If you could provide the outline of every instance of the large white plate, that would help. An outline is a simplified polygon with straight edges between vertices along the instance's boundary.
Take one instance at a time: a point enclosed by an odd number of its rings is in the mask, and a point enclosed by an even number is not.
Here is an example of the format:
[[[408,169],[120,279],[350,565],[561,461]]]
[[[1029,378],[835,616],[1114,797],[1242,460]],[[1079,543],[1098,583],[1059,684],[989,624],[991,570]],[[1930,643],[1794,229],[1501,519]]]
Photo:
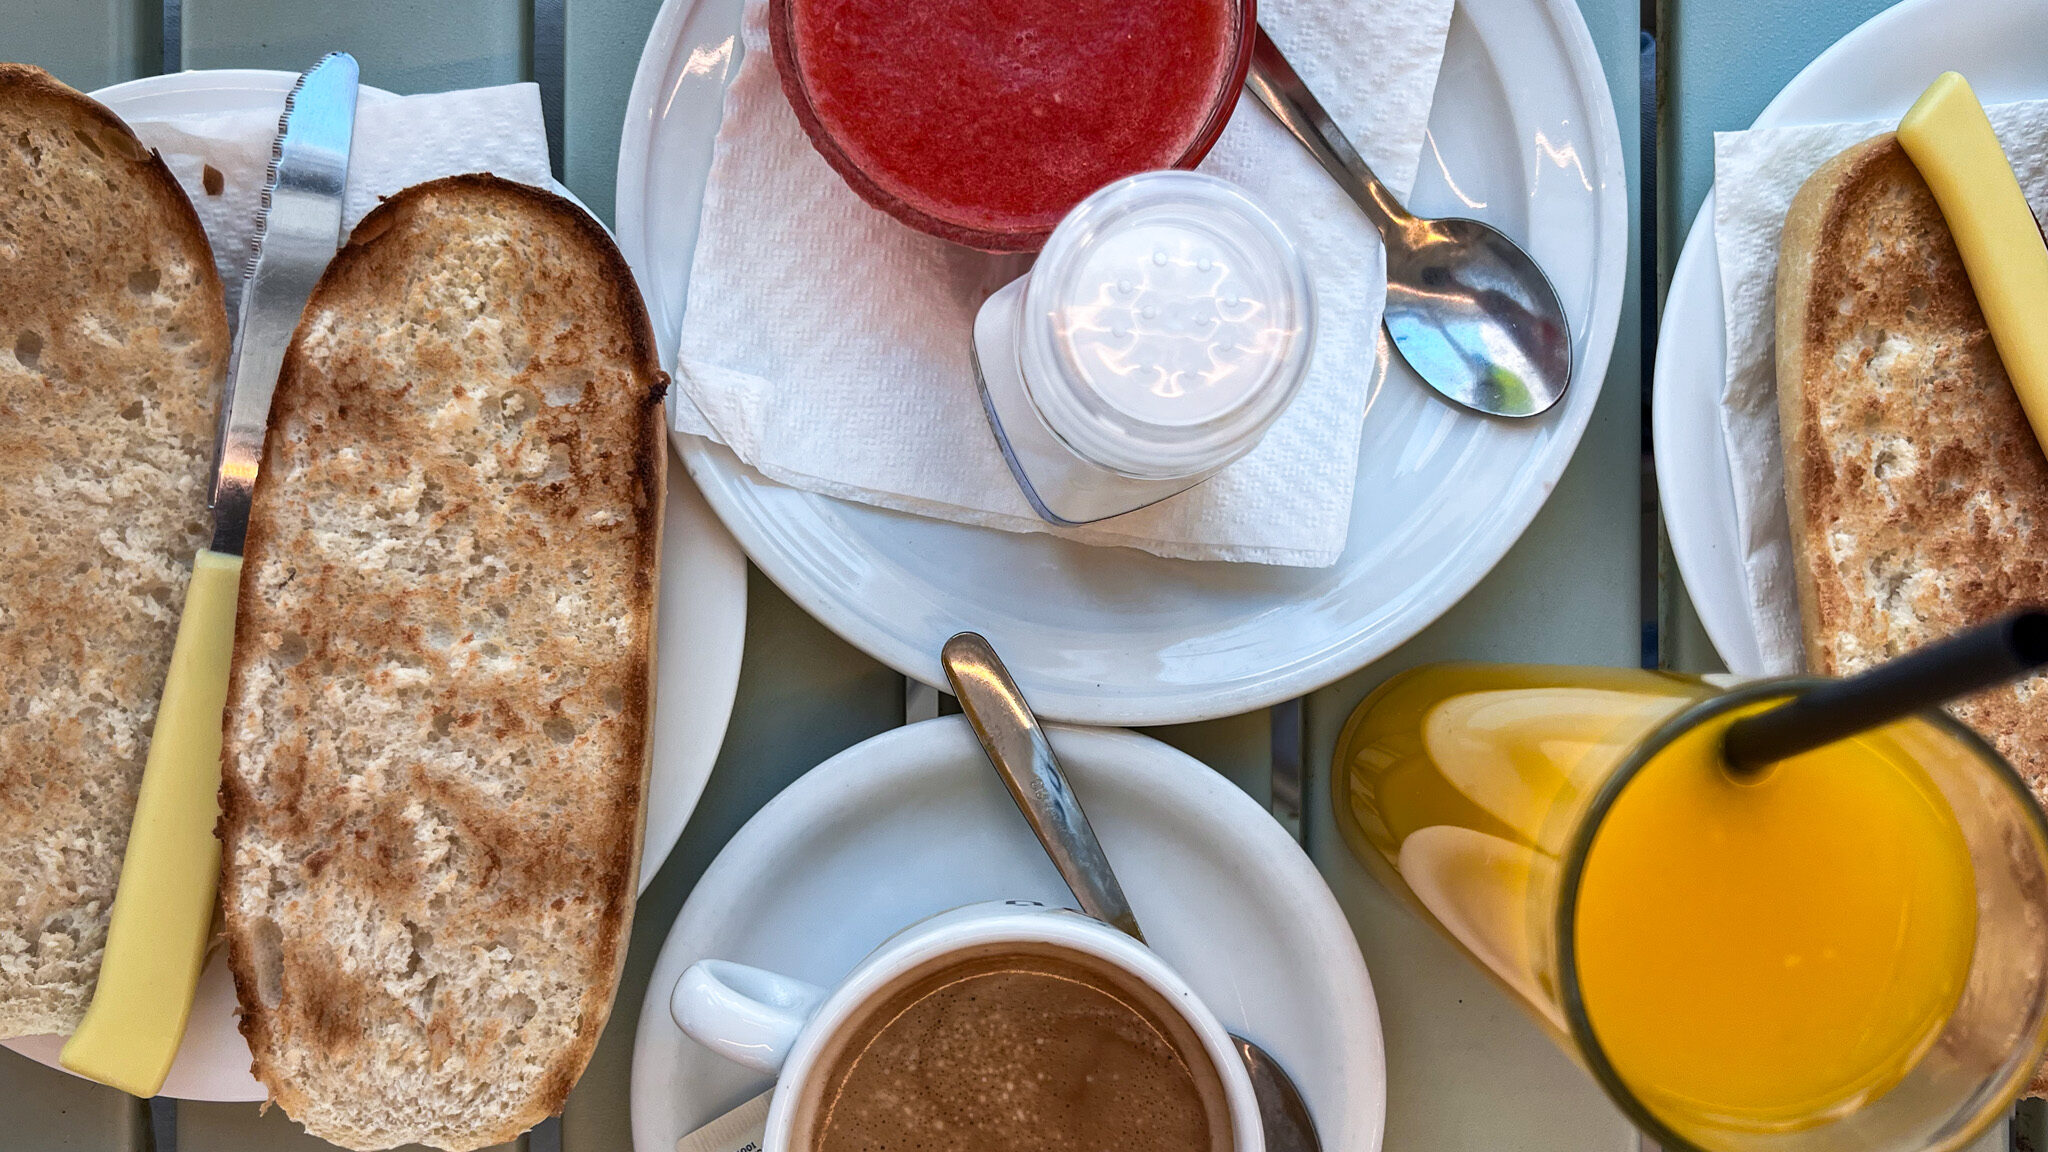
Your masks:
[[[1493,420],[1453,409],[1397,364],[1376,387],[1368,416],[1348,548],[1336,567],[1319,571],[1167,560],[1136,552],[936,522],[796,491],[767,482],[723,448],[686,436],[678,443],[692,474],[757,564],[810,613],[882,661],[927,683],[942,683],[937,658],[944,639],[964,626],[989,634],[1042,714],[1084,723],[1157,724],[1232,714],[1304,693],[1392,650],[1450,607],[1496,563],[1528,524],[1560,476],[1591,414],[1612,347],[1627,265],[1626,175],[1610,95],[1589,35],[1573,0],[1460,0],[1453,21],[1414,204],[1422,213],[1483,216],[1529,246],[1555,282],[1572,321],[1577,382],[1559,411],[1526,423]],[[621,143],[617,200],[620,242],[647,292],[665,362],[672,361],[723,90],[734,69],[741,0],[665,0],[635,76]]]
[[[1731,671],[1747,675],[1765,674],[1747,594],[1720,405],[1725,373],[1725,321],[1713,228],[1714,196],[1708,193],[1677,262],[1664,308],[1654,372],[1653,435],[1660,499],[1677,564],[1706,631]],[[1753,127],[1767,128],[1901,116],[1940,71],[1960,70],[1987,104],[2048,97],[2048,0],[1908,0],[1874,17],[1833,45],[1799,73],[1759,115]]]
[[[654,738],[640,881],[643,890],[675,844],[699,798],[723,740],[738,681],[745,624],[746,582],[745,557],[673,456],[669,463],[658,625]],[[188,1030],[162,1093],[175,1098],[210,1101],[262,1101],[266,1090],[249,1074],[250,1054],[235,1025],[236,996],[223,956],[216,955],[202,976]],[[137,120],[178,114],[237,111],[257,101],[273,102],[291,87],[297,74],[262,70],[190,71],[127,82],[91,94],[126,119]],[[4,1041],[5,1046],[55,1068],[63,1038],[40,1035]],[[394,99],[391,93],[365,86],[361,100]]]
[[[736,960],[829,986],[893,932],[935,912],[981,900],[1018,898],[1071,907],[1074,902],[960,716],[898,728],[841,753],[795,781],[750,820],[713,861],[689,897],[654,967],[636,1034],[630,1098],[635,1152],[673,1152],[678,1138],[768,1087],[767,1079],[723,1060],[681,1034],[667,1011],[668,992],[686,966],[706,956]],[[1265,810],[1221,776],[1163,743],[1131,733],[1054,727],[1050,736],[1151,944],[1229,1028],[1269,1050],[1301,1088],[1328,1150],[1379,1152],[1385,1116],[1385,1062],[1376,1001],[1353,931],[1315,867]]]

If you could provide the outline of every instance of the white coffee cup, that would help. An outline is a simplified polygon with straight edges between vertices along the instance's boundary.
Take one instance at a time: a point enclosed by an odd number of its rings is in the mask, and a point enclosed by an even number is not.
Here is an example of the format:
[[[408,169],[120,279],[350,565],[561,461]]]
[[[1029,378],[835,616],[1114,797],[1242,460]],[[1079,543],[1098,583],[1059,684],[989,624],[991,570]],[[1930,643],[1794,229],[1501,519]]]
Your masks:
[[[797,1152],[794,1129],[804,1087],[837,1034],[876,995],[892,988],[901,976],[953,954],[1008,944],[1052,946],[1089,956],[1143,982],[1175,1009],[1196,1035],[1221,1084],[1229,1117],[1233,1152],[1264,1152],[1262,1129],[1250,1077],[1224,1027],[1180,977],[1151,950],[1120,931],[1077,912],[1022,900],[967,905],[905,927],[863,959],[835,988],[826,989],[757,968],[715,959],[699,960],[681,975],[670,997],[671,1016],[686,1034],[725,1058],[777,1078],[762,1146],[764,1152]]]

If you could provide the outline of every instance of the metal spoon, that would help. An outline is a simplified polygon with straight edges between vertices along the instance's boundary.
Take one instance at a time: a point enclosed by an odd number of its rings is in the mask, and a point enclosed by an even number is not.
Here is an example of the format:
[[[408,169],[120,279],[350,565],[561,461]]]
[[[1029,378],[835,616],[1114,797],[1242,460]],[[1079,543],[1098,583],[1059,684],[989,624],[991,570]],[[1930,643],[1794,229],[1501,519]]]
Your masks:
[[[1257,27],[1247,87],[1308,150],[1377,227],[1386,246],[1388,283],[1384,325],[1396,350],[1427,383],[1452,401],[1485,413],[1523,418],[1546,411],[1562,397],[1571,380],[1572,354],[1568,322],[1553,286],[1528,254],[1492,226],[1468,218],[1427,219],[1410,214],[1372,172],[1263,29]]]
[[[977,633],[963,632],[949,639],[941,653],[946,672],[962,710],[1025,818],[1085,912],[1144,943],[1144,936],[1080,804],[1068,784],[1040,724],[989,642]],[[1266,1152],[1321,1152],[1315,1125],[1295,1084],[1273,1058],[1251,1040],[1231,1034],[1249,1072],[1260,1111]]]

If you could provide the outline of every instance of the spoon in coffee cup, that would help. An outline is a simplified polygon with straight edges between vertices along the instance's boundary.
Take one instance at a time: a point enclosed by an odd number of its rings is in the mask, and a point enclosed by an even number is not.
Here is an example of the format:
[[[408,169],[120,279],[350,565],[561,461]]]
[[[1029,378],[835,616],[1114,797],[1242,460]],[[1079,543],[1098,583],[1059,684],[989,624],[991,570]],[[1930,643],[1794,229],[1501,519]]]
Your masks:
[[[941,659],[956,697],[989,758],[1031,828],[1085,912],[1144,943],[1142,931],[1096,837],[1053,752],[1044,731],[990,643],[979,634],[963,631],[946,642]],[[1295,1084],[1272,1056],[1246,1037],[1230,1034],[1251,1075],[1268,1152],[1321,1152],[1315,1125]]]

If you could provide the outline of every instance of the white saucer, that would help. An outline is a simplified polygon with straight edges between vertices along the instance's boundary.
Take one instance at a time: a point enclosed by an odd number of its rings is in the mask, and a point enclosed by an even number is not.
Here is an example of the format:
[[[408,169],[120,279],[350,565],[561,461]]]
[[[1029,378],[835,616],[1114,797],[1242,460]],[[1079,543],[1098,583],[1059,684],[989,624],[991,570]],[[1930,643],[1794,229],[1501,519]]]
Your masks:
[[[892,932],[929,914],[983,899],[1020,898],[1072,906],[1072,900],[960,717],[947,717],[897,729],[844,751],[792,783],[743,827],[705,871],[682,910],[654,967],[636,1037],[631,1083],[634,1152],[672,1152],[679,1137],[768,1088],[768,1080],[724,1061],[684,1036],[669,1017],[667,998],[680,973],[699,958],[727,958],[829,986]],[[1296,1079],[1331,1152],[1378,1152],[1384,1131],[1386,1076],[1379,1017],[1369,978],[1351,928],[1315,867],[1265,810],[1220,775],[1163,743],[1127,732],[1052,727],[1051,738],[1153,947],[1183,975],[1225,1025],[1267,1048]]]
[[[1165,724],[1235,714],[1304,694],[1388,653],[1450,608],[1488,572],[1526,528],[1566,467],[1595,406],[1611,351],[1629,264],[1627,175],[1607,79],[1574,0],[1461,0],[1454,9],[1412,206],[1426,214],[1482,217],[1528,247],[1553,281],[1570,319],[1576,376],[1560,407],[1540,418],[1514,422],[1475,415],[1442,401],[1401,363],[1374,379],[1346,551],[1334,567],[1317,570],[1189,561],[930,520],[799,491],[767,481],[722,447],[692,436],[676,438],[690,471],[756,563],[808,612],[879,660],[928,684],[943,683],[937,656],[947,636],[970,626],[993,640],[1040,715],[1087,724]],[[735,69],[742,0],[664,0],[640,60],[622,130],[617,183],[618,238],[647,296],[664,362],[672,363],[724,89]]]
[[[1674,554],[1702,624],[1730,671],[1747,675],[1765,674],[1749,602],[1720,406],[1725,374],[1725,322],[1713,228],[1714,196],[1708,193],[1677,262],[1666,300],[1656,356],[1653,433],[1660,499]],[[1824,52],[1796,76],[1754,121],[1756,129],[1900,117],[1940,71],[1959,70],[1986,104],[2048,97],[2048,58],[2042,55],[2042,31],[2048,27],[2048,0],[1906,0],[1867,21]]]
[[[663,540],[663,569],[657,617],[657,666],[654,737],[640,880],[643,891],[677,841],[704,788],[723,740],[738,683],[746,617],[746,561],[742,552],[671,454]],[[235,1024],[236,995],[223,955],[216,953],[201,977],[188,1030],[161,1094],[198,1101],[263,1101],[267,1091],[249,1073],[250,1053]],[[275,104],[296,80],[296,73],[264,70],[209,70],[146,78],[101,89],[91,95],[130,121],[193,113],[236,111],[259,101]],[[55,1068],[63,1037],[37,1036],[0,1041],[1,1045]],[[391,93],[364,86],[362,100],[394,99]]]

